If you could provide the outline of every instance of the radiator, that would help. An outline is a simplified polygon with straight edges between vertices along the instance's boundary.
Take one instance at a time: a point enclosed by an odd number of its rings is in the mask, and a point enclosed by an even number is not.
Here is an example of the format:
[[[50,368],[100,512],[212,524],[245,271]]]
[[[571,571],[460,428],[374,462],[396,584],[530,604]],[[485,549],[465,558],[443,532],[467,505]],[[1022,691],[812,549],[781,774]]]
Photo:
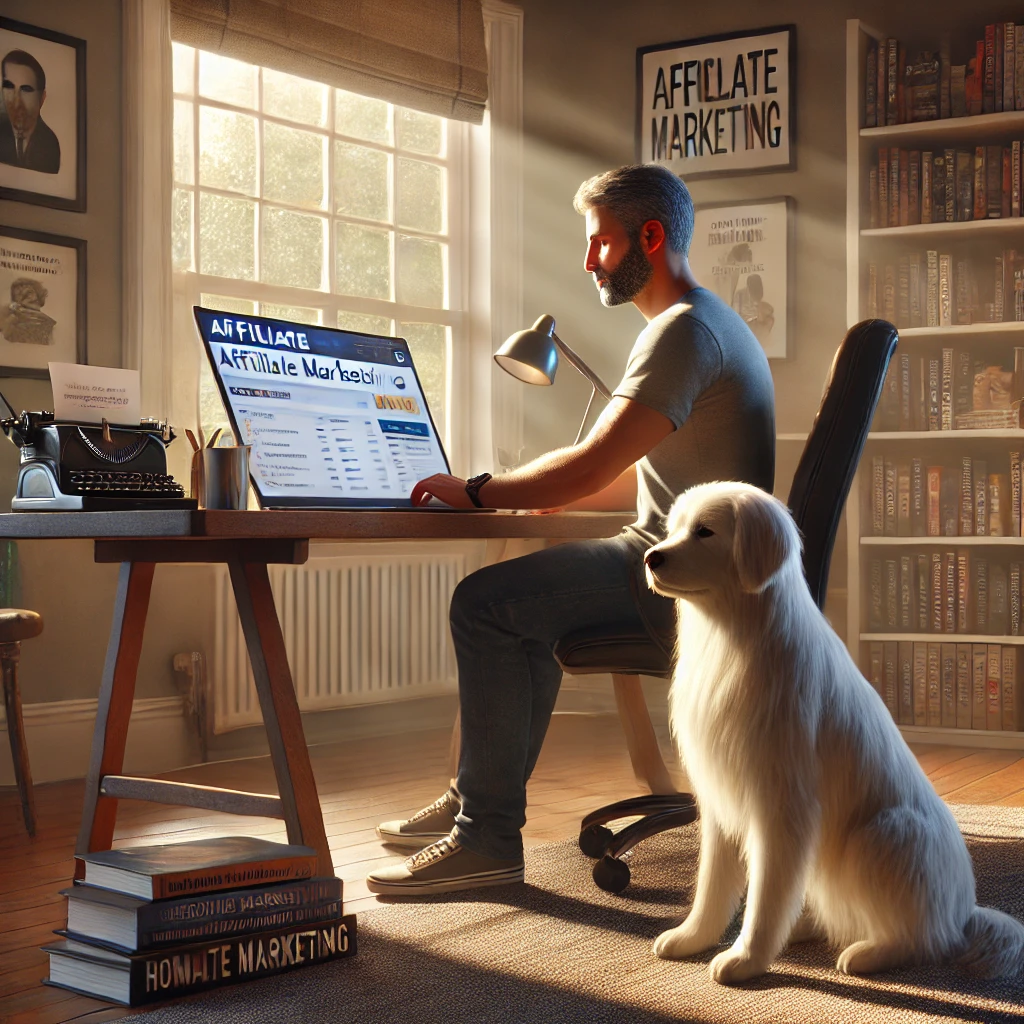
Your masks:
[[[313,711],[455,692],[457,675],[448,622],[450,597],[459,580],[482,562],[479,544],[443,549],[432,548],[385,553],[365,552],[312,558],[305,565],[270,565],[269,574],[300,710]],[[216,576],[214,645],[209,674],[216,734],[263,722],[243,635],[226,566],[219,568]]]

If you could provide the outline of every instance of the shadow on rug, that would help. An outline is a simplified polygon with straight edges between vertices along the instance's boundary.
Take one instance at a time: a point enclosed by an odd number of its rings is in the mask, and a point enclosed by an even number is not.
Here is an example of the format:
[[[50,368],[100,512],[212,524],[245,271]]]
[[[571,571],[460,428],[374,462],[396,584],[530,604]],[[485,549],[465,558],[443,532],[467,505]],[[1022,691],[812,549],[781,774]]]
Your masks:
[[[655,936],[684,917],[688,905],[699,839],[698,824],[650,839],[638,848],[631,862],[633,882],[619,897],[602,892],[591,882],[591,863],[570,840],[528,851],[526,884],[390,904],[359,916],[359,954],[354,958],[223,989],[132,1017],[140,1024],[258,1024],[296,1020],[313,1024],[502,1024],[542,1022],[573,1024],[692,1022],[792,1022],[852,1024],[935,1021],[1024,1024],[1023,979],[983,983],[945,967],[907,969],[869,978],[846,977],[834,969],[836,954],[822,943],[808,943],[786,950],[768,975],[741,988],[720,987],[706,973],[714,952],[683,962],[658,961],[649,949]],[[979,903],[1000,908],[1024,921],[1024,808],[953,807],[975,861]]]

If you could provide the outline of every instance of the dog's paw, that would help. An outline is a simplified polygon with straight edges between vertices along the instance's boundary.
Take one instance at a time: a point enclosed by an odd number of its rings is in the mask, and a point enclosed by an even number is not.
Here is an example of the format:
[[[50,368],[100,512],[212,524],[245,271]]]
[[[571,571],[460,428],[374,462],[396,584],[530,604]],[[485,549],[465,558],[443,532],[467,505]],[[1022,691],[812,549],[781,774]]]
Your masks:
[[[751,957],[743,950],[734,945],[716,956],[709,965],[709,973],[712,979],[720,984],[727,985],[737,984],[764,974],[769,966]]]
[[[905,950],[894,945],[888,945],[863,939],[848,946],[839,955],[836,966],[840,972],[850,975],[878,973],[902,965],[910,959],[910,954]]]
[[[663,959],[681,959],[705,951],[716,944],[715,940],[709,941],[698,934],[684,922],[675,928],[667,930],[657,937],[653,945],[653,951],[655,955]]]

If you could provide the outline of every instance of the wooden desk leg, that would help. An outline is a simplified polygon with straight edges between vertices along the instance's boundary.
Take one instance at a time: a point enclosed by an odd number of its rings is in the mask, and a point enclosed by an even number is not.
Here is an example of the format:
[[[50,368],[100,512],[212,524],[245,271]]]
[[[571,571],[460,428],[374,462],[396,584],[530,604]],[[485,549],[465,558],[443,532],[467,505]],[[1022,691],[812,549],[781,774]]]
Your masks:
[[[125,746],[134,695],[137,672],[155,567],[155,563],[123,562],[120,567],[117,593],[100,692],[90,762],[86,779],[82,822],[76,848],[78,854],[111,848],[116,816],[117,800],[99,796],[99,787],[103,776],[122,773]],[[76,877],[82,877],[83,865],[76,861]]]
[[[235,558],[228,563],[237,606],[245,637],[273,762],[290,843],[309,845],[318,852],[318,874],[332,876],[334,870],[288,662],[282,633],[272,593],[266,563],[241,562]]]

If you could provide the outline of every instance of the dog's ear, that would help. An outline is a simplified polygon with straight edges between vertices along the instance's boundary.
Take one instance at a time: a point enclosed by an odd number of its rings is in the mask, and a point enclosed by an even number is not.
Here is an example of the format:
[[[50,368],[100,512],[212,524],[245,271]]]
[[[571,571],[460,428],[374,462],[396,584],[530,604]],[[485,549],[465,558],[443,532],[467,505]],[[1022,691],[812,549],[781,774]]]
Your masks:
[[[782,567],[789,556],[792,542],[783,513],[767,495],[741,494],[735,501],[735,524],[733,544],[733,556],[742,589],[749,593],[760,593]]]

